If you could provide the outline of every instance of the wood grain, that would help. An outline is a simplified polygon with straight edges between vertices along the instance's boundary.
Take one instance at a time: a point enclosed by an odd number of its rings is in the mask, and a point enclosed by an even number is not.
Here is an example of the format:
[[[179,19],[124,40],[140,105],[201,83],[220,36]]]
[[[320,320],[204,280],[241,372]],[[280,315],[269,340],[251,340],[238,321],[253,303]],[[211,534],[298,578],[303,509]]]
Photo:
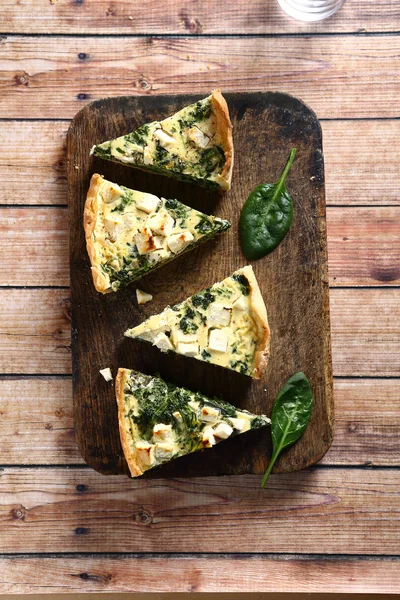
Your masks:
[[[333,371],[336,376],[378,376],[398,377],[400,369],[399,328],[400,296],[400,289],[330,289],[332,333]],[[53,374],[71,374],[69,303],[69,292],[65,290],[25,289],[0,289],[0,373]],[[103,362],[95,368],[107,366]]]
[[[399,285],[400,279],[400,207],[355,208],[329,207],[327,211],[328,252],[329,266],[329,282],[331,286],[386,285]],[[68,218],[65,208],[0,208],[0,253],[2,257],[2,268],[0,274],[0,286],[68,286],[69,280],[68,244],[67,240]]]
[[[69,123],[61,122],[36,122],[2,121],[0,125],[0,139],[7,140],[7,144],[0,144],[0,179],[1,183],[0,204],[22,205],[67,204],[66,189],[66,157],[65,138]]]
[[[221,87],[224,92],[237,91],[279,90],[299,97],[315,110],[319,118],[386,117],[397,117],[397,108],[399,81],[397,59],[400,49],[400,35],[355,36],[314,36],[311,45],[308,37],[183,38],[118,37],[118,54],[115,39],[107,37],[45,37],[41,38],[14,36],[3,38],[1,47],[3,58],[0,71],[0,118],[36,118],[39,114],[43,118],[71,117],[89,101],[108,96],[139,94],[143,95],[193,93],[207,94],[216,87]]]
[[[400,574],[399,561],[395,558],[383,560],[378,558],[343,558],[295,556],[247,555],[223,556],[215,554],[211,556],[204,555],[184,556],[162,556],[74,557],[7,557],[0,560],[0,567],[7,575],[6,581],[0,583],[0,593],[29,593],[34,594],[64,593],[116,592],[145,593],[150,589],[154,592],[220,592],[222,588],[225,593],[245,592],[282,593],[295,593],[298,600],[305,600],[299,594],[316,592],[320,600],[328,600],[328,593],[390,593],[400,588]],[[242,596],[232,596],[232,600],[241,600]],[[240,572],[240,578],[234,575]],[[140,596],[137,600],[145,600]]]
[[[237,146],[241,151],[235,162],[232,189],[224,195],[213,194],[192,185],[89,158],[89,151],[93,144],[122,135],[124,131],[133,131],[143,122],[158,121],[202,97],[121,98],[103,100],[84,109],[73,120],[67,136],[70,231],[71,296],[73,377],[75,426],[78,445],[86,462],[103,474],[129,473],[123,454],[116,424],[116,404],[114,395],[99,374],[97,365],[102,361],[113,369],[124,366],[148,373],[158,372],[167,380],[214,397],[230,397],[233,404],[257,414],[268,414],[283,382],[299,370],[304,370],[309,377],[314,396],[312,415],[305,434],[276,464],[277,471],[299,470],[314,463],[324,455],[332,440],[333,414],[323,159],[320,127],[314,113],[294,98],[280,94],[232,94],[227,96]],[[279,177],[290,150],[297,147],[297,159],[290,172],[290,187],[294,202],[295,215],[289,234],[268,257],[252,264],[268,307],[268,318],[272,332],[272,349],[266,373],[262,381],[252,381],[239,374],[199,361],[191,361],[172,353],[165,355],[150,345],[122,339],[123,330],[143,321],[143,313],[129,288],[114,294],[102,295],[95,291],[88,263],[82,216],[89,181],[93,172],[101,168],[107,179],[130,186],[133,180],[139,189],[167,198],[190,199],[190,205],[226,218],[233,224],[231,231],[183,256],[142,279],[141,284],[154,295],[149,314],[159,313],[167,304],[174,304],[226,277],[248,262],[242,254],[236,226],[243,200],[260,181],[276,181]],[[173,461],[148,474],[155,477],[240,474],[265,472],[272,449],[260,432],[253,432],[251,436],[241,436],[207,451],[207,459],[200,453]],[[263,149],[254,161],[254,150]]]
[[[397,166],[397,141],[400,137],[400,120],[378,121],[334,121],[322,121],[326,170],[326,195],[327,205],[399,205],[400,172]],[[0,145],[0,204],[24,205],[67,204],[66,177],[66,155],[65,140],[68,124],[64,122],[32,122],[0,121],[0,139],[7,139],[7,144]]]
[[[36,553],[67,552],[208,552],[262,552],[312,554],[400,554],[400,507],[399,496],[400,474],[399,470],[333,469],[321,468],[283,475],[273,475],[264,491],[260,489],[260,476],[242,476],[211,478],[154,480],[147,479],[131,480],[123,476],[105,477],[90,469],[32,469],[6,468],[0,473],[0,536],[2,552]]]
[[[376,0],[360,0],[356,3],[347,1],[339,12],[330,19],[317,23],[310,24],[295,21],[287,17],[275,1],[255,0],[234,3],[228,10],[217,0],[207,0],[206,4],[185,0],[169,0],[155,3],[151,0],[143,0],[139,3],[134,3],[130,0],[120,0],[116,3],[111,3],[107,0],[98,0],[92,3],[74,2],[59,0],[53,4],[44,2],[38,11],[36,0],[26,0],[22,3],[11,0],[3,0],[0,13],[3,33],[41,33],[90,34],[95,33],[118,34],[256,34],[303,32],[315,33],[328,32],[382,32],[400,30],[400,12],[396,3],[389,0],[381,0],[377,6]]]
[[[72,383],[70,378],[13,378],[0,379],[0,464],[18,465],[25,464],[33,465],[42,464],[51,465],[78,464],[83,462],[75,440],[72,415]],[[323,465],[353,465],[400,466],[398,450],[400,439],[398,424],[398,399],[400,395],[400,379],[342,380],[334,381],[335,413],[336,411],[334,443],[322,460]]]

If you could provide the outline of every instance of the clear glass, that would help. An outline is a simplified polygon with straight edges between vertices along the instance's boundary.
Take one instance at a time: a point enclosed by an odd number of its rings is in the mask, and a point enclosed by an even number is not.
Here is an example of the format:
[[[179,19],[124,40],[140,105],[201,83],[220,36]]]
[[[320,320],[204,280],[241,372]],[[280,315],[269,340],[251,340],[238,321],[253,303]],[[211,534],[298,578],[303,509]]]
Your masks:
[[[317,21],[328,18],[336,12],[343,4],[344,0],[278,0],[279,4],[284,11],[292,17],[298,20],[307,21]]]

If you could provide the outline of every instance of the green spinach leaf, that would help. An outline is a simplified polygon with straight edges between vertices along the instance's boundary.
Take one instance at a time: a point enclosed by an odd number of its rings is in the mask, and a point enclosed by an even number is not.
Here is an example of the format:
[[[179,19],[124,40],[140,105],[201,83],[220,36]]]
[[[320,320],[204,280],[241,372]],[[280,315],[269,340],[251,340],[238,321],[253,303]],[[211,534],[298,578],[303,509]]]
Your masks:
[[[297,150],[293,148],[285,168],[278,182],[274,183],[267,183],[257,186],[252,192],[245,203],[241,213],[239,226],[242,249],[247,259],[256,260],[270,253],[282,240],[288,232],[292,222],[293,214],[293,205],[291,197],[286,189],[285,182]]]
[[[271,460],[262,480],[261,487],[264,488],[276,460],[283,449],[297,441],[305,431],[310,418],[312,406],[312,391],[308,380],[304,373],[298,372],[287,381],[282,388],[279,393],[272,410],[271,421],[271,427],[273,446],[273,454]]]

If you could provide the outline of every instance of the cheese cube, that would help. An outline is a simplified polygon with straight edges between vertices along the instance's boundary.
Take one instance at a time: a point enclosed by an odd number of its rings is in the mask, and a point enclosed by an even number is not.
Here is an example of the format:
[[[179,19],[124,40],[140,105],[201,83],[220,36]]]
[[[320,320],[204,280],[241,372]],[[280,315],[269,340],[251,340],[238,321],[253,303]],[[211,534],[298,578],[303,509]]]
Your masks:
[[[210,138],[206,135],[196,126],[195,126],[188,130],[187,137],[198,147],[202,149],[205,149],[208,145],[210,141]]]
[[[158,205],[160,201],[160,199],[154,195],[146,193],[140,192],[136,192],[134,197],[137,209],[149,214],[156,211]]]
[[[163,238],[160,236],[154,236],[149,228],[144,228],[134,235],[134,240],[140,255],[159,249],[163,248]]]
[[[234,427],[237,431],[243,431],[244,428],[246,424],[246,419],[242,418],[234,418],[230,417],[229,419]]]
[[[216,444],[216,441],[213,432],[213,428],[210,426],[206,426],[203,432],[202,441],[204,446],[207,447],[211,447]]]
[[[199,402],[192,400],[188,402],[188,406],[196,413],[199,407]]]
[[[149,253],[148,252],[147,258],[151,264],[155,263],[168,257],[169,253],[165,250],[164,249],[160,249],[160,250],[153,251]]]
[[[118,239],[124,228],[124,224],[122,216],[111,214],[106,216],[104,220],[104,224],[105,228],[109,235],[110,239],[114,242]]]
[[[227,439],[232,434],[233,430],[227,423],[223,422],[220,422],[214,430],[214,436],[219,438],[222,439]]]
[[[200,416],[200,420],[212,423],[216,423],[218,420],[220,416],[220,411],[210,406],[203,406],[201,410]]]
[[[147,145],[144,150],[144,164],[146,165],[153,164],[153,158],[152,153],[149,147]]]
[[[154,445],[148,442],[143,440],[138,442],[135,449],[136,453],[136,457],[138,462],[146,466],[150,466],[154,465],[155,461],[154,449]]]
[[[221,330],[217,329],[212,329],[209,333],[209,340],[208,345],[209,349],[215,351],[224,353],[227,349],[228,339],[227,335]]]
[[[185,232],[174,234],[168,237],[168,246],[171,251],[176,254],[176,253],[181,252],[194,240],[194,236],[189,231],[185,231]]]
[[[100,190],[100,194],[103,199],[104,203],[111,203],[115,201],[121,197],[124,193],[122,189],[116,184],[109,182],[104,182]]]
[[[157,442],[155,445],[155,455],[158,461],[166,461],[171,459],[173,453],[174,447],[172,443],[168,442]]]
[[[147,225],[151,230],[155,234],[162,236],[169,236],[172,232],[174,225],[174,220],[165,209],[160,209],[158,212],[150,214],[147,220]]]
[[[174,137],[170,135],[162,129],[156,129],[154,132],[153,136],[159,141],[162,147],[166,147],[174,145],[177,143]]]
[[[154,339],[153,344],[154,345],[163,352],[167,352],[174,349],[173,345],[171,344],[170,340],[166,334],[162,332],[159,332]]]
[[[179,411],[175,411],[173,414],[173,417],[178,421],[182,421],[183,419],[181,413]]]
[[[138,218],[136,216],[133,212],[128,212],[123,215],[124,222],[127,228],[131,229],[136,226],[138,222]]]
[[[170,424],[159,423],[159,424],[154,425],[153,430],[153,440],[156,442],[165,441],[171,438],[172,432],[172,425]]]
[[[99,371],[100,373],[107,382],[112,381],[113,378],[112,377],[111,369],[109,368],[104,368]]]
[[[237,310],[244,311],[246,310],[246,302],[243,296],[240,296],[233,304],[233,308]]]
[[[146,303],[151,301],[153,298],[154,297],[150,294],[143,291],[139,289],[136,289],[136,293],[137,301],[139,305],[142,305]]]
[[[171,336],[172,342],[176,345],[179,343],[187,344],[190,343],[197,343],[198,339],[196,335],[194,334],[185,334],[182,330],[174,328],[171,332]]]
[[[197,355],[199,350],[199,347],[197,343],[185,343],[179,342],[176,348],[176,352],[186,356],[193,357]]]
[[[210,308],[209,315],[207,321],[210,326],[217,326],[224,327],[229,325],[231,318],[231,310],[226,308],[220,304],[212,304]]]

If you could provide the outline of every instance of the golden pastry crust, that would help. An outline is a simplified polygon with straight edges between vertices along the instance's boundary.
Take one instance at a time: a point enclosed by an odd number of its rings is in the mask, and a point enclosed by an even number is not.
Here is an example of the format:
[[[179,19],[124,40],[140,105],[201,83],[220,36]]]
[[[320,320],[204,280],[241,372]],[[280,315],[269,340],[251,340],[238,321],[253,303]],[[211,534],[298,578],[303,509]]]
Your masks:
[[[265,304],[263,299],[252,267],[247,266],[240,270],[245,275],[249,282],[250,286],[250,303],[252,311],[255,317],[255,321],[258,329],[259,340],[255,355],[254,364],[254,369],[253,378],[258,379],[262,376],[266,368],[270,352],[270,331]]]
[[[101,186],[104,180],[99,174],[93,174],[85,203],[83,220],[86,242],[87,251],[90,259],[92,275],[95,288],[98,292],[104,293],[108,293],[112,291],[107,278],[103,273],[100,267],[100,261],[97,255],[96,247],[92,236],[96,226],[96,221],[99,210],[99,194]]]
[[[121,443],[125,458],[129,468],[132,477],[142,476],[143,472],[139,465],[135,460],[135,457],[130,448],[130,435],[128,434],[125,416],[126,412],[125,409],[125,396],[124,391],[125,383],[129,376],[130,370],[119,367],[116,379],[116,398],[118,409],[118,420]]]
[[[223,143],[225,158],[226,161],[223,170],[218,178],[218,183],[222,189],[229,190],[231,186],[232,173],[234,161],[234,157],[232,131],[232,125],[230,120],[229,111],[227,104],[219,89],[212,92],[211,99],[214,112],[217,118],[217,132]]]

